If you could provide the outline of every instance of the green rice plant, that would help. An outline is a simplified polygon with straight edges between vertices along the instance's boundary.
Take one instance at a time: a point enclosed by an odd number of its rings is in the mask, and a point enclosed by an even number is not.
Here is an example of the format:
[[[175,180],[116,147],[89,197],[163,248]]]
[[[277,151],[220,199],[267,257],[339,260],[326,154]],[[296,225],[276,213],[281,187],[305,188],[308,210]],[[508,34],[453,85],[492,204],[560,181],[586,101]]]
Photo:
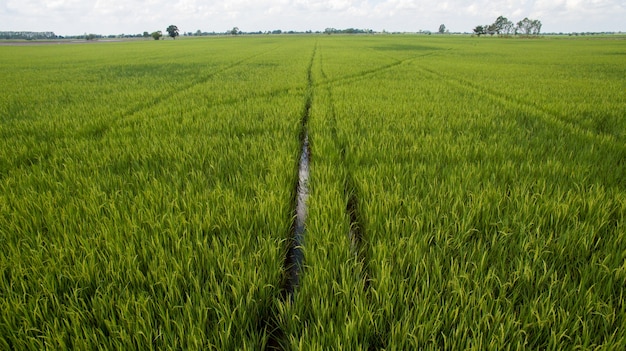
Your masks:
[[[372,277],[371,291],[374,316],[368,333],[378,335],[379,345],[389,348],[536,348],[616,346],[625,342],[619,327],[623,322],[623,279],[615,275],[624,264],[624,215],[623,172],[618,166],[624,148],[609,138],[555,123],[560,117],[543,108],[522,105],[523,99],[485,98],[485,82],[478,77],[469,84],[446,71],[437,71],[443,62],[460,71],[465,63],[453,58],[454,48],[425,57],[416,50],[414,59],[380,71],[365,82],[334,86],[335,106],[339,134],[347,136],[346,163],[361,191],[359,200],[371,254],[368,267]],[[475,61],[475,65],[496,75],[503,74],[496,65]],[[533,88],[533,76],[517,76],[525,82],[515,86]],[[530,69],[546,69],[541,61]],[[517,62],[509,55],[509,65]],[[598,204],[592,211],[582,210]]]
[[[448,36],[262,36],[50,46],[0,47],[0,85],[14,87],[0,97],[0,134],[5,145],[0,151],[0,347],[8,349],[72,348],[77,349],[255,349],[277,346],[287,349],[490,349],[623,348],[626,344],[624,294],[626,283],[624,121],[622,46],[620,40],[502,40]],[[303,271],[292,299],[281,298],[302,130],[309,132],[311,159]]]
[[[289,198],[298,143],[297,134],[303,81],[258,84],[280,80],[275,76],[294,71],[303,77],[308,57],[293,56],[294,45],[281,50],[278,42],[253,46],[209,40],[183,42],[174,53],[171,46],[144,47],[147,43],[93,46],[96,53],[72,47],[59,47],[65,66],[51,73],[28,71],[26,65],[44,65],[47,48],[31,48],[26,53],[35,55],[14,68],[30,73],[22,78],[28,93],[11,95],[2,104],[17,106],[3,110],[2,131],[9,141],[3,152],[0,220],[3,279],[0,296],[2,345],[12,348],[147,348],[258,349],[269,339],[265,321],[278,294],[283,246],[289,227]],[[32,104],[22,110],[31,93],[50,94],[54,89],[71,91],[75,99],[62,105]],[[102,53],[113,51],[132,60],[141,57],[137,45],[152,62],[154,67],[108,58]],[[232,52],[204,56],[209,44],[212,50],[241,47],[234,64]],[[62,81],[58,77],[75,76],[76,80]],[[262,62],[253,70],[249,64]],[[283,63],[287,54],[291,63]]]

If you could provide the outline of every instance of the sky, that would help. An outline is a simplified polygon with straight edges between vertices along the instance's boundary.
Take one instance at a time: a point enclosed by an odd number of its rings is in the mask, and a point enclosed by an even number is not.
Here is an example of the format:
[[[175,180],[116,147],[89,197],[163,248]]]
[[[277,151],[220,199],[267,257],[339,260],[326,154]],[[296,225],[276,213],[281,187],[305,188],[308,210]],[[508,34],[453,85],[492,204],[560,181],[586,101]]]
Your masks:
[[[441,23],[451,32],[471,32],[475,26],[493,23],[501,14],[516,23],[526,17],[539,20],[543,23],[542,32],[626,32],[626,0],[455,0],[451,1],[403,0],[185,0],[0,0],[0,31],[51,31],[58,35],[77,35],[88,33],[107,35],[112,34],[135,34],[160,30],[164,32],[169,25],[176,25],[181,33],[201,31],[206,32],[224,32],[236,27],[245,32],[270,31],[279,29],[285,31],[322,31],[326,28],[354,28],[396,32],[417,32],[421,30],[437,31]]]

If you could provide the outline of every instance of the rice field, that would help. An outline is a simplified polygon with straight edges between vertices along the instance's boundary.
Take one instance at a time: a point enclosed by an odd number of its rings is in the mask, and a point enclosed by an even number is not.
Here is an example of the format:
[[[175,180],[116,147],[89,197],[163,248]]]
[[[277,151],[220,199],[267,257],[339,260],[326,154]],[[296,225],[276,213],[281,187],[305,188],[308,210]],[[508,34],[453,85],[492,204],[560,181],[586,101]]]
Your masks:
[[[0,138],[0,349],[307,349],[626,349],[626,95],[626,37],[533,40],[409,35],[353,36],[236,36],[232,37],[65,45],[0,46]],[[294,287],[288,258],[293,248],[300,154],[305,133],[310,153],[305,235],[297,248],[304,258]]]

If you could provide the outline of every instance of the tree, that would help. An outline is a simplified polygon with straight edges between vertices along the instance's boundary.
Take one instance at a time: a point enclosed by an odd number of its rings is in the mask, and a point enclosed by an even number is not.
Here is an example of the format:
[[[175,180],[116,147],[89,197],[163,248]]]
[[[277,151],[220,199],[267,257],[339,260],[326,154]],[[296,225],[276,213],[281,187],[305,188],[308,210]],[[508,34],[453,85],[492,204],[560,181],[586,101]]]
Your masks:
[[[527,18],[525,18],[517,23],[517,27],[519,31],[526,35],[530,35],[532,31],[532,21],[526,17]]]
[[[446,30],[446,26],[443,24],[440,25],[438,30],[439,34],[444,34]]]
[[[477,25],[473,30],[476,35],[479,36],[483,34],[486,34],[486,29],[481,25]]]
[[[165,30],[168,32],[169,36],[173,38],[174,40],[179,34],[179,30],[176,25],[171,25]]]
[[[516,32],[519,31],[523,34],[528,35],[539,35],[542,26],[541,21],[537,20],[532,20],[527,18],[527,17],[522,20],[518,22],[516,28]]]
[[[154,31],[156,32],[151,33],[151,37],[152,36],[154,40],[159,40],[162,36],[162,32],[160,31]]]
[[[495,34],[501,35],[518,34],[518,33],[529,36],[532,35],[539,35],[542,25],[540,20],[532,20],[527,17],[515,24],[503,16],[499,16],[493,24],[478,26],[474,27],[474,33],[479,36],[482,34],[489,34],[493,36]]]
[[[502,23],[501,32],[501,34],[507,35],[512,34],[514,27],[515,26],[513,22],[509,20],[505,21],[507,22]]]
[[[498,35],[506,35],[510,34],[514,26],[514,23],[503,16],[499,16],[493,24]]]
[[[541,30],[542,24],[539,20],[533,20],[531,21],[532,27],[532,34],[535,35],[539,35]]]
[[[231,29],[230,34],[235,35],[239,34],[240,32],[239,28],[237,27],[233,27],[233,29]]]

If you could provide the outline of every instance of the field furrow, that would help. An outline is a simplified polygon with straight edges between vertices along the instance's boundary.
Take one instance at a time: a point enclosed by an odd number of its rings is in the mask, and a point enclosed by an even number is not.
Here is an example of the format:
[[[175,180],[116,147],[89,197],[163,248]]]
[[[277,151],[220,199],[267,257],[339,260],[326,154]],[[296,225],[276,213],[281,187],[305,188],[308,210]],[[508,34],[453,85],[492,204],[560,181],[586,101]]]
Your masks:
[[[308,185],[309,181],[311,150],[309,142],[308,123],[310,116],[311,106],[313,98],[313,83],[311,72],[316,52],[314,48],[307,71],[307,89],[305,92],[305,100],[301,119],[300,134],[301,150],[297,165],[297,181],[294,192],[293,209],[293,221],[292,226],[288,240],[288,247],[283,270],[286,276],[283,285],[284,295],[291,300],[299,284],[299,277],[303,270],[305,257],[302,249],[305,241],[307,210],[307,201],[309,194]]]
[[[480,94],[484,94],[488,98],[514,111],[528,111],[532,118],[538,118],[543,120],[550,125],[551,128],[566,131],[584,139],[594,139],[601,142],[606,138],[611,142],[620,142],[619,138],[614,131],[602,130],[594,130],[575,120],[568,120],[561,114],[551,111],[544,107],[530,100],[524,100],[512,95],[493,90],[486,86],[482,86],[459,78],[452,77],[440,72],[435,71],[426,67],[419,67],[425,72],[445,80],[463,89],[470,89]]]
[[[158,93],[160,95],[146,101],[141,101],[133,105],[127,107],[122,111],[119,114],[118,121],[132,116],[142,110],[152,108],[158,108],[158,104],[165,104],[172,103],[176,94],[183,94],[187,91],[207,83],[216,76],[223,74],[229,70],[234,69],[261,56],[266,53],[272,51],[273,49],[263,52],[256,52],[247,57],[242,58],[234,62],[229,62],[225,63],[221,66],[213,67],[210,70],[206,68],[200,69],[192,76],[188,82],[184,82],[180,85],[170,86]],[[241,98],[228,101],[229,104],[240,102]],[[114,112],[113,115],[118,115]]]

